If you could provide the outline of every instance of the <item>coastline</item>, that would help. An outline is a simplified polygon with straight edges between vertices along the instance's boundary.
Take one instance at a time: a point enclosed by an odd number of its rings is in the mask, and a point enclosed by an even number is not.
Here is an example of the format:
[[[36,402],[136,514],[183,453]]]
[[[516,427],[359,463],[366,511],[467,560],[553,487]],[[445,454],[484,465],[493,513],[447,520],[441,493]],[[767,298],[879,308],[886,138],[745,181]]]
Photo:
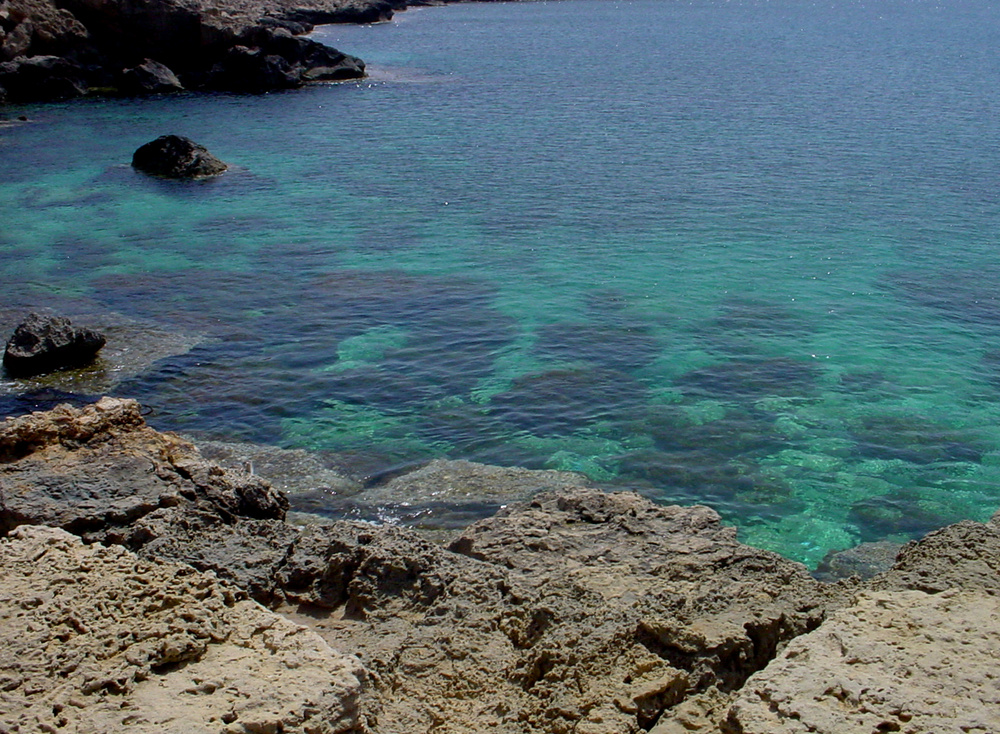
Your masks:
[[[52,635],[17,648],[13,624],[3,662],[0,724],[29,731],[40,726],[118,731],[331,732],[527,732],[769,734],[827,732],[994,730],[1000,717],[989,668],[1000,634],[994,623],[1000,579],[1000,518],[949,525],[899,549],[880,547],[877,556],[834,563],[824,584],[791,560],[741,544],[709,507],[658,506],[635,494],[607,491],[571,474],[437,460],[375,477],[346,470],[312,453],[156,433],[125,402],[113,402],[0,423],[0,518],[0,552],[9,559],[0,619],[23,617]],[[102,656],[96,628],[108,621],[64,588],[102,587],[91,568],[105,565],[108,578],[126,580],[100,599],[127,635],[155,641]],[[142,627],[148,614],[121,602],[135,577],[144,578],[164,608],[183,600],[161,630]],[[163,331],[153,334],[163,354],[183,353],[195,343]],[[99,371],[83,377],[89,395],[106,393],[110,384]],[[128,368],[138,375],[153,360],[146,354]],[[337,512],[337,520],[310,512],[310,504]],[[47,405],[59,402],[58,387],[39,400]],[[185,615],[208,619],[203,627],[186,624]],[[56,657],[40,662],[30,656],[51,649]],[[33,676],[23,671],[33,664],[49,672]],[[143,327],[119,323],[120,336]],[[874,578],[850,578],[859,568]],[[32,494],[30,510],[18,504]]]
[[[573,486],[568,475],[482,468],[480,476],[504,475],[536,492],[438,545],[405,528],[341,520],[327,524],[289,525],[287,498],[254,474],[214,466],[188,441],[147,428],[134,401],[106,398],[95,404],[8,419],[0,427],[0,511],[3,553],[51,555],[41,567],[61,567],[58,553],[90,553],[65,531],[129,564],[136,553],[149,580],[191,566],[235,600],[247,596],[302,625],[291,637],[343,655],[319,666],[336,680],[316,683],[324,704],[304,708],[312,715],[261,714],[257,702],[223,713],[205,696],[182,696],[167,712],[151,691],[173,690],[205,678],[195,670],[208,665],[219,686],[232,691],[264,681],[217,665],[214,645],[239,639],[235,632],[217,632],[218,643],[179,642],[149,650],[146,664],[120,670],[115,687],[97,687],[75,676],[57,690],[78,702],[60,709],[75,727],[101,722],[105,731],[151,731],[200,715],[206,731],[249,732],[265,720],[287,732],[538,732],[794,732],[804,721],[824,732],[859,732],[894,722],[911,732],[940,731],[992,712],[984,670],[964,658],[960,681],[945,685],[944,698],[972,693],[975,705],[914,704],[914,681],[892,674],[932,655],[959,654],[942,620],[976,613],[1000,587],[1000,521],[952,525],[904,548],[892,568],[869,581],[818,582],[799,564],[741,544],[709,507],[660,507],[632,493]],[[3,725],[29,727],[51,683],[24,676],[20,662],[6,660]],[[75,603],[81,622],[47,649],[59,654],[94,644],[87,606]],[[870,658],[851,650],[887,644],[896,658],[879,675],[878,696],[856,686],[872,675]],[[452,466],[423,474],[428,491],[462,491]],[[40,615],[64,597],[56,578],[47,581],[37,578]],[[119,653],[89,660],[108,671],[137,655],[127,643]],[[33,575],[20,560],[7,565],[5,587],[15,588]],[[818,668],[810,663],[831,638],[852,641]],[[941,692],[942,672],[924,666],[920,683]],[[832,677],[851,694],[832,698],[823,683]],[[992,646],[1000,631],[987,623],[975,633]],[[106,712],[116,700],[131,714],[117,721]],[[892,620],[909,618],[910,630],[901,637]],[[302,683],[281,689],[294,697]],[[9,595],[0,613],[11,614]],[[893,609],[888,623],[878,610]]]

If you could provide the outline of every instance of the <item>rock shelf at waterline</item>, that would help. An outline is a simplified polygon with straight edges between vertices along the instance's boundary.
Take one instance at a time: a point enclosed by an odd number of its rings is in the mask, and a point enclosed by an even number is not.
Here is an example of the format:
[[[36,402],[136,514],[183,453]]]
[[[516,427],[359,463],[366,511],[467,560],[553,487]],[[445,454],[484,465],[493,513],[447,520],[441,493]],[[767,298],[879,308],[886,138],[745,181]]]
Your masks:
[[[195,731],[245,732],[269,727],[296,734],[308,732],[534,732],[758,734],[810,730],[832,734],[893,730],[917,733],[966,728],[992,730],[1000,718],[985,651],[998,650],[1000,627],[977,613],[1000,590],[1000,523],[959,522],[906,547],[892,568],[869,582],[820,583],[799,564],[741,544],[709,507],[659,507],[634,494],[567,485],[541,492],[465,529],[443,547],[402,528],[344,521],[302,526],[285,523],[287,499],[258,477],[212,465],[191,442],[147,428],[134,401],[107,398],[79,409],[64,406],[0,423],[0,554],[4,558],[0,618],[7,619],[2,667],[7,682],[0,722],[3,727],[71,726],[115,733],[187,723]],[[911,681],[886,674],[880,663],[903,669],[946,655],[952,668],[927,667],[920,683],[935,692],[935,702],[914,704]],[[148,622],[152,613],[175,633],[104,645],[108,619],[128,630]],[[454,474],[442,467],[419,477],[454,493]],[[49,652],[73,655],[75,674],[61,677]],[[24,647],[15,619],[41,642],[57,635],[61,644]],[[282,679],[281,705],[260,692]],[[91,579],[83,596],[66,579],[72,567],[76,581]],[[878,697],[865,695],[878,668]],[[845,695],[830,696],[831,675]]]

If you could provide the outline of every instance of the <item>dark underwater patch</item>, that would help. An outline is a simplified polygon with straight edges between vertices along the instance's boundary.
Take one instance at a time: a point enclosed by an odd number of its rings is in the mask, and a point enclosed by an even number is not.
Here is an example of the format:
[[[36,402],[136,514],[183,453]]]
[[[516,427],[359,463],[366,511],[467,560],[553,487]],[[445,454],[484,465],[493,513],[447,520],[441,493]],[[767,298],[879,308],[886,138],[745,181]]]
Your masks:
[[[885,280],[890,290],[921,306],[933,309],[949,319],[966,323],[989,326],[1000,326],[1000,293],[995,285],[1000,281],[1000,271],[971,271],[949,270],[946,276],[939,272],[907,271],[890,273]]]
[[[64,403],[79,407],[97,402],[99,397],[68,392],[52,388],[44,388],[15,395],[0,395],[0,418],[15,417],[29,414],[38,411],[48,411]]]
[[[964,431],[951,429],[918,416],[890,413],[866,416],[855,421],[849,430],[855,445],[855,453],[862,457],[886,460],[900,460],[916,464],[928,464],[936,462],[980,462],[983,450],[973,436]]]
[[[559,323],[543,327],[537,331],[537,341],[533,351],[540,357],[554,361],[569,362],[584,362],[610,370],[629,371],[639,369],[649,364],[660,354],[661,346],[648,327],[637,324],[628,326],[579,323]]]
[[[491,414],[505,423],[538,436],[565,435],[591,426],[598,421],[624,420],[643,407],[648,389],[636,380],[621,372],[603,369],[567,369],[527,375],[516,380],[511,389],[493,397],[489,404]]]
[[[890,535],[901,535],[916,539],[941,527],[967,518],[955,512],[949,513],[946,507],[938,507],[933,510],[926,509],[916,498],[902,491],[896,493],[863,499],[853,504],[849,513],[849,521],[857,526],[862,540],[868,542],[881,540]]]
[[[814,396],[818,391],[817,380],[822,371],[815,363],[788,358],[750,358],[726,361],[686,373],[675,381],[686,393],[723,400],[756,400],[770,396],[799,397]]]
[[[765,338],[790,335],[805,336],[813,331],[805,320],[791,310],[787,305],[759,299],[729,297],[724,300],[717,315],[711,322],[709,331],[719,330],[735,335],[749,335]]]

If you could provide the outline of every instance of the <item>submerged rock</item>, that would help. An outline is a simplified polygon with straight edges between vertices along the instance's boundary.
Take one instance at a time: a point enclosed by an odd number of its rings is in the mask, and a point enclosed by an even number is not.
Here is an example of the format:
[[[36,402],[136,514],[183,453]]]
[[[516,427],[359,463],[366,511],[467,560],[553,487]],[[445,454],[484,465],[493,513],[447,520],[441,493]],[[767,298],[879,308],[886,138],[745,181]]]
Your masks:
[[[105,344],[107,338],[93,330],[74,328],[68,318],[32,313],[16,330],[6,346],[3,361],[4,367],[9,374],[15,376],[29,376],[82,365],[91,361]]]
[[[138,170],[148,174],[167,178],[188,179],[216,176],[226,171],[229,166],[207,151],[205,147],[185,137],[174,135],[165,135],[138,148],[133,155],[132,166]]]

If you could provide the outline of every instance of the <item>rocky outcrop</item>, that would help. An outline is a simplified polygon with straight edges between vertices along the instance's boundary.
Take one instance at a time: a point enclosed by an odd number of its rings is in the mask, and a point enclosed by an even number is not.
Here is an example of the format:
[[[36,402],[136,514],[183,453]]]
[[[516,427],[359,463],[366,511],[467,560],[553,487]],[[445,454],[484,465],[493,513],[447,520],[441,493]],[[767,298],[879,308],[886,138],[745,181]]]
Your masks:
[[[313,633],[243,598],[211,577],[186,566],[142,561],[121,547],[84,546],[79,538],[53,528],[20,527],[0,543],[0,731],[23,732],[55,731],[151,734],[155,732],[329,734],[361,731],[357,708],[364,673],[357,659],[337,653]]]
[[[357,78],[364,75],[364,62],[299,35],[311,29],[304,15],[286,14],[282,2],[225,0],[221,4],[194,0],[1,0],[0,5],[0,87],[11,102],[70,98],[96,89],[104,93],[141,94],[173,91],[180,88],[259,92],[294,87],[312,81]],[[336,17],[337,2],[324,5],[331,17]]]
[[[327,528],[313,528],[299,536],[278,572],[278,587],[291,604],[330,610],[326,615],[311,614],[316,630],[335,646],[346,645],[361,658],[372,676],[373,690],[364,710],[380,731],[622,732],[661,731],[714,731],[731,695],[788,640],[821,624],[825,610],[843,603],[846,587],[819,584],[800,566],[772,554],[742,546],[709,508],[659,507],[632,493],[607,494],[599,490],[577,487],[544,493],[471,527],[447,551],[402,529],[342,524]]]
[[[847,732],[897,732],[934,734],[940,732],[996,732],[1000,716],[1000,690],[996,685],[996,660],[1000,653],[1000,597],[979,591],[955,589],[934,595],[919,591],[877,591],[862,593],[852,605],[837,612],[817,630],[791,642],[778,659],[746,684],[729,713],[724,730],[727,734],[843,734]]]
[[[3,365],[8,374],[14,376],[31,376],[66,368],[77,367],[92,361],[98,352],[106,343],[105,336],[93,330],[75,328],[68,318],[32,313],[16,329],[7,344],[3,358]]]
[[[209,464],[188,441],[147,428],[135,402],[107,399],[78,409],[66,407],[7,421],[0,427],[0,532],[13,538],[0,543],[0,614],[35,625],[23,644],[49,650],[37,636],[50,628],[70,642],[91,632],[89,597],[63,596],[57,616],[44,593],[8,592],[7,574],[30,576],[23,561],[6,561],[5,550],[26,539],[70,548],[72,574],[56,561],[59,594],[81,573],[113,578],[103,559],[126,560],[153,606],[114,606],[96,580],[95,604],[129,630],[135,613],[172,632],[143,646],[122,633],[105,655],[87,641],[69,660],[96,660],[64,671],[34,661],[30,680],[13,658],[0,658],[0,725],[80,716],[95,730],[115,731],[107,701],[137,716],[135,731],[163,731],[165,715],[196,731],[311,731],[302,716],[324,706],[334,731],[551,734],[742,734],[994,731],[1000,709],[992,663],[1000,651],[1000,515],[989,523],[960,522],[903,548],[892,568],[869,581],[818,582],[799,564],[741,544],[707,507],[660,507],[631,492],[610,493],[574,484],[574,474],[542,473],[441,461],[388,480],[379,488],[430,499],[493,488],[505,509],[467,528],[445,548],[405,528],[347,521],[306,525],[284,523],[285,500],[257,476]],[[229,619],[225,610],[195,609],[171,627],[168,599],[186,598],[170,583],[189,578],[240,605],[244,592],[313,630],[330,646],[358,658],[365,669],[366,689],[357,694],[358,664],[348,663],[342,689],[324,682],[285,691],[300,696],[336,690],[325,702],[256,709],[257,676],[282,679],[284,668],[259,668],[245,649],[218,654],[229,641],[254,638],[242,632],[205,641],[195,620]],[[30,522],[59,525],[89,540],[131,549],[84,548],[63,533],[23,527]],[[91,696],[70,712],[59,697],[87,685]],[[189,708],[167,713],[158,701],[164,691]],[[231,684],[197,666],[222,660]],[[222,690],[251,692],[211,709]],[[539,493],[513,502],[521,481]],[[300,463],[302,457],[278,455],[267,460]],[[11,654],[35,660],[14,641]],[[24,552],[36,559],[48,557],[34,545]],[[229,706],[237,719],[216,718]],[[215,605],[213,591],[198,599]],[[50,616],[29,617],[36,606]]]
[[[238,517],[283,519],[288,500],[256,477],[228,472],[203,460],[192,445],[176,436],[156,432],[144,424],[138,403],[106,397],[95,404],[76,409],[64,405],[49,412],[9,419],[0,425],[0,534],[23,524],[42,524],[63,528],[92,540],[108,540],[119,536],[137,520],[158,509],[180,506],[205,512],[231,523]]]
[[[123,70],[118,87],[123,94],[137,96],[141,95],[169,93],[183,90],[183,86],[176,74],[163,64],[151,59],[144,59],[140,64]]]
[[[167,178],[184,179],[204,178],[218,175],[228,170],[228,165],[214,156],[203,146],[185,137],[174,135],[165,135],[139,147],[133,155],[132,165],[135,169],[151,175]]]

